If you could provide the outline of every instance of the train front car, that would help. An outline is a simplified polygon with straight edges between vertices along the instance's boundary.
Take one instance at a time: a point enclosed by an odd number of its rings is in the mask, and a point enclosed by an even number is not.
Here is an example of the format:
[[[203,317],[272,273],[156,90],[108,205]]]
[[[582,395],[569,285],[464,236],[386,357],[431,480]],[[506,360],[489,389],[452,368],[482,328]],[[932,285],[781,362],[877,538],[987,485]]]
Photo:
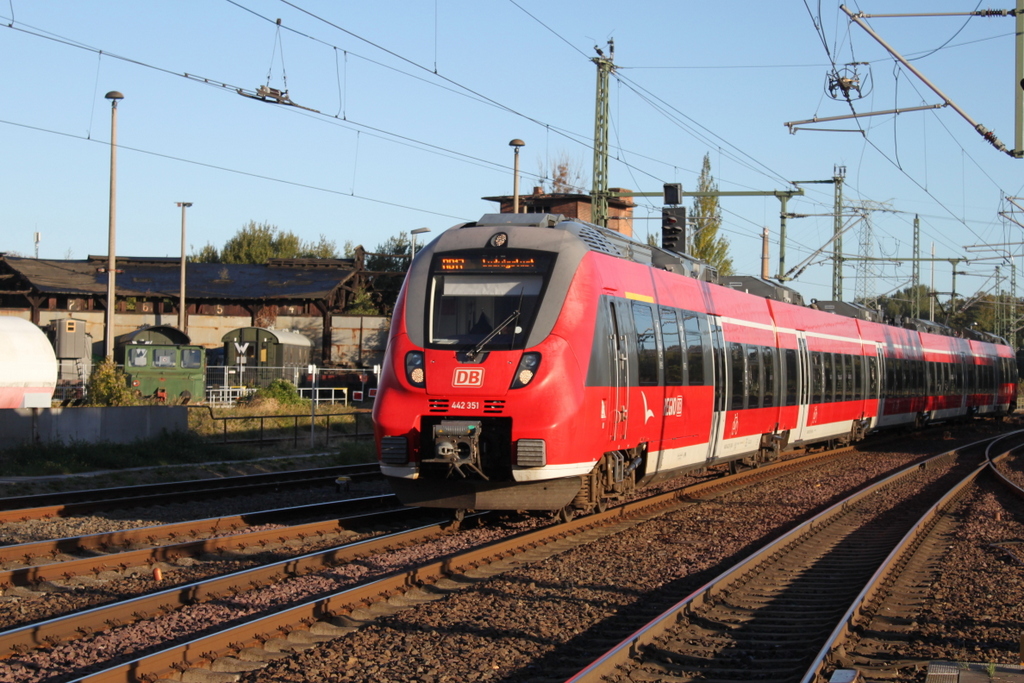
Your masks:
[[[459,509],[559,510],[570,505],[581,489],[581,477],[593,470],[594,457],[582,456],[586,434],[580,421],[588,359],[593,338],[595,297],[578,295],[579,280],[589,278],[583,265],[589,247],[569,230],[553,229],[562,217],[534,214],[485,215],[480,221],[449,229],[416,255],[397,302],[373,414],[381,469],[404,504]]]

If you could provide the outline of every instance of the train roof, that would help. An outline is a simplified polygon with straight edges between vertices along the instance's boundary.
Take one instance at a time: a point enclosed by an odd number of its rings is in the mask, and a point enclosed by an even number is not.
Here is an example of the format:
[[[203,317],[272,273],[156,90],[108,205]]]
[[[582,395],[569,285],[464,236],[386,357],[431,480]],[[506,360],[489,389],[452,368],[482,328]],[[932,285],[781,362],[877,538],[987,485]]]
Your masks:
[[[717,281],[717,271],[709,264],[689,256],[647,245],[619,232],[573,218],[566,218],[560,214],[522,213],[485,214],[476,222],[463,224],[458,228],[485,227],[539,227],[567,231],[578,237],[590,250],[642,264],[649,265],[692,278],[713,282]]]
[[[257,327],[243,327],[225,333],[222,338],[222,342],[227,343],[235,342],[241,340],[251,340],[272,338],[281,344],[288,346],[311,347],[312,343],[308,338],[299,332]]]
[[[520,227],[547,228],[566,231],[578,237],[588,250],[647,265],[695,279],[707,281],[767,299],[802,307],[807,307],[801,294],[790,287],[754,276],[728,276],[720,277],[713,266],[690,256],[648,245],[616,231],[560,214],[536,213],[499,213],[483,215],[479,220],[454,226],[453,230],[468,228],[513,228]],[[963,336],[974,340],[1007,345],[1005,340],[992,334],[971,330],[958,331],[941,324],[924,320],[905,318],[896,322],[894,327],[952,337]],[[869,322],[885,323],[882,314],[859,303],[839,301],[813,301],[808,307]]]
[[[115,337],[115,345],[152,344],[186,345],[192,343],[189,335],[173,326],[167,325],[152,325],[141,327],[131,332]]]

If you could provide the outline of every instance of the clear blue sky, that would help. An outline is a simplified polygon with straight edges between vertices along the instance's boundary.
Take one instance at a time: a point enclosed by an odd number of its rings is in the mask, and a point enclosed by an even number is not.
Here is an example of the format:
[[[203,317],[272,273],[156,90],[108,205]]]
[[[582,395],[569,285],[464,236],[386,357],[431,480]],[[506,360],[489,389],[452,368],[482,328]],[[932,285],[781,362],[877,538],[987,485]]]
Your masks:
[[[303,237],[375,246],[399,232],[427,226],[436,232],[496,209],[480,197],[512,193],[510,139],[522,138],[523,192],[528,192],[550,160],[568,154],[590,179],[595,84],[594,47],[614,38],[618,70],[611,83],[611,186],[657,192],[665,181],[693,188],[705,152],[721,190],[787,190],[786,180],[830,179],[837,164],[846,167],[845,197],[852,202],[884,202],[894,212],[872,214],[874,256],[911,256],[913,214],[921,215],[925,253],[934,241],[938,257],[964,257],[966,245],[1021,242],[1022,229],[999,217],[1004,198],[1024,195],[1024,162],[994,150],[951,108],[859,120],[867,133],[788,131],[783,122],[850,113],[849,105],[829,99],[824,91],[831,58],[840,65],[856,61],[869,93],[853,105],[860,112],[918,106],[940,101],[829,1],[736,3],[497,0],[330,2],[322,0],[190,0],[135,2],[68,0],[8,0],[0,4],[0,47],[4,86],[0,117],[0,250],[33,255],[33,233],[41,232],[40,258],[79,258],[107,252],[110,110],[105,93],[115,89],[126,95],[118,108],[117,254],[139,256],[180,255],[180,200],[194,203],[187,216],[189,252],[211,243],[218,248],[250,220],[270,223]],[[1013,147],[1014,19],[957,18],[869,19],[873,28],[973,117]],[[759,273],[761,227],[772,230],[772,268],[777,271],[779,201],[771,197],[723,199],[725,230],[738,271]],[[829,238],[833,198],[830,185],[811,185],[788,209],[811,217],[790,220],[787,266],[796,265]],[[849,2],[851,9],[869,12],[972,11],[972,0],[899,2]],[[831,265],[810,265],[794,286],[808,298],[830,298]],[[911,264],[875,266],[869,290],[881,293],[908,283]],[[253,90],[268,83],[317,113],[242,98],[234,88]],[[959,265],[958,291],[990,287],[994,261]],[[857,292],[856,268],[849,264],[843,293],[848,300]],[[659,200],[641,200],[638,218],[658,216]],[[936,288],[948,291],[950,264],[936,266]],[[856,227],[844,236],[845,253],[858,253],[860,236]],[[637,220],[636,232],[658,231],[658,220]],[[846,120],[820,127],[854,129],[858,124]]]

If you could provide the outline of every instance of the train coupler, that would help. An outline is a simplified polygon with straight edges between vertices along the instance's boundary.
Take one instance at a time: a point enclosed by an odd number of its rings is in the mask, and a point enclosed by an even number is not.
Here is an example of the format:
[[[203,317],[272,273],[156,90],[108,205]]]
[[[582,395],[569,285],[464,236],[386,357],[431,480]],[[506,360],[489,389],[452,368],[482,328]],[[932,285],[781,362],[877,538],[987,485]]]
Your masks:
[[[443,463],[449,465],[448,477],[455,473],[464,479],[468,478],[467,472],[474,473],[485,480],[490,480],[481,469],[481,457],[480,438],[482,425],[480,421],[443,421],[433,427],[433,434],[435,457],[422,459],[422,463]]]

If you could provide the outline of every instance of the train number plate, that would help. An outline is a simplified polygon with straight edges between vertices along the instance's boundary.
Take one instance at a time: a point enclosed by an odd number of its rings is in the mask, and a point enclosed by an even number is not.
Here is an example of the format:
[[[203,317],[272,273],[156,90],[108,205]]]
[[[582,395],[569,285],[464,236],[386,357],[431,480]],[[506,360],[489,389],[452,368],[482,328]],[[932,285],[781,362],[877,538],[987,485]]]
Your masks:
[[[450,404],[449,408],[452,410],[480,410],[480,403],[476,401],[455,401]]]

